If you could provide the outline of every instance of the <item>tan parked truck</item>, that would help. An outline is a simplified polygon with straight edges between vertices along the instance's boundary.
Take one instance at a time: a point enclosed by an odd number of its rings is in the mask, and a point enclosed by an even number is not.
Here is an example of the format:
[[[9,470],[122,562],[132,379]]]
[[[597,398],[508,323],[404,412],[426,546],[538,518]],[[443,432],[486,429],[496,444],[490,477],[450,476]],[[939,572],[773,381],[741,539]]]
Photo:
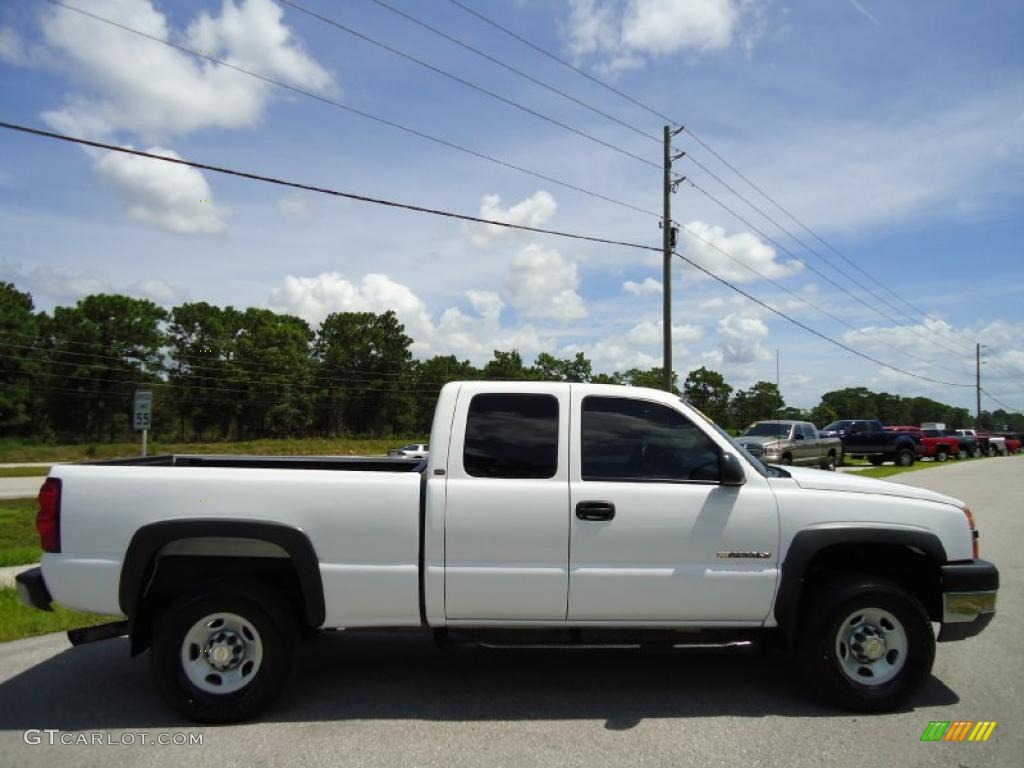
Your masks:
[[[738,438],[738,442],[759,459],[768,463],[790,465],[811,465],[834,471],[837,465],[842,463],[842,440],[836,437],[822,437],[814,425],[809,422],[782,420],[769,420],[752,423]]]

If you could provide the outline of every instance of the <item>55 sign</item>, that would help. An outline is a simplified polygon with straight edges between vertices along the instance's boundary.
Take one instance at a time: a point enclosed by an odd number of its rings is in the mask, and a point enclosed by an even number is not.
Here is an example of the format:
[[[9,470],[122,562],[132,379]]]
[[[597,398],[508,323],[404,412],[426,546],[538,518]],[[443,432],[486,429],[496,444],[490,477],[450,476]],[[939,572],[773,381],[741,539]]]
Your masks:
[[[152,391],[139,390],[134,393],[133,408],[133,423],[135,431],[147,431],[151,429],[152,421],[152,405],[153,395]]]

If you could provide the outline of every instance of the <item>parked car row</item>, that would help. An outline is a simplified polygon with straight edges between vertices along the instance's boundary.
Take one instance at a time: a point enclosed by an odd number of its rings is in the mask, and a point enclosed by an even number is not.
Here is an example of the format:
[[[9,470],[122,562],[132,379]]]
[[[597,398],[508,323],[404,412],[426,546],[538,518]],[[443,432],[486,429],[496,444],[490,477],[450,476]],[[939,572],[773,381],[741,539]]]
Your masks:
[[[877,419],[843,419],[831,423],[819,432],[812,423],[789,420],[766,420],[753,423],[738,437],[738,442],[754,456],[768,463],[787,465],[808,465],[833,470],[847,458],[864,458],[877,467],[888,460],[899,466],[911,466],[918,460],[926,458],[941,462],[953,458],[958,460],[1020,453],[1023,441],[1018,434],[990,434],[970,429],[945,429],[943,425],[930,425],[926,428],[905,425],[885,426]]]

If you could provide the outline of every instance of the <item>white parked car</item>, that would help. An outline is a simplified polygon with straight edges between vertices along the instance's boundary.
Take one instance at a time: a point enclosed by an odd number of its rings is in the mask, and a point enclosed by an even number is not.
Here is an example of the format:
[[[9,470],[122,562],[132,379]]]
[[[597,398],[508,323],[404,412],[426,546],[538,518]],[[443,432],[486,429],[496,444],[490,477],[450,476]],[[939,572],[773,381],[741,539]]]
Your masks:
[[[398,448],[389,449],[387,455],[393,457],[416,458],[427,458],[429,454],[429,444],[411,444]]]
[[[183,455],[53,466],[40,495],[41,566],[16,577],[22,601],[46,610],[53,601],[74,609],[127,617],[125,621],[73,632],[74,643],[128,634],[133,655],[148,650],[155,685],[170,704],[195,720],[227,722],[252,717],[281,693],[303,634],[317,628],[414,629],[489,643],[526,628],[539,644],[701,645],[760,640],[784,647],[810,685],[839,707],[872,712],[902,706],[929,678],[936,648],[932,622],[941,624],[938,641],[959,640],[980,633],[995,615],[997,567],[979,558],[977,530],[970,511],[960,500],[910,486],[810,469],[765,466],[679,397],[654,389],[585,384],[489,381],[446,384],[439,395],[426,463],[373,459]]]

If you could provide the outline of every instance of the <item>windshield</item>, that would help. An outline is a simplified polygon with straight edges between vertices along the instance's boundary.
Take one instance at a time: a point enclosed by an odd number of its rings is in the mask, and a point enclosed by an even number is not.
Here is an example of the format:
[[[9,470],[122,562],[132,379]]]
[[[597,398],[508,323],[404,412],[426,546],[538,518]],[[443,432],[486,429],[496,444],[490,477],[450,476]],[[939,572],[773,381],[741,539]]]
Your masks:
[[[751,425],[743,432],[743,436],[749,436],[784,437],[788,436],[791,428],[790,424],[786,424],[775,422],[758,422]]]
[[[782,471],[764,464],[746,450],[743,446],[736,442],[735,438],[729,434],[698,409],[690,404],[687,404],[692,410],[700,416],[720,435],[728,442],[735,451],[743,456],[755,469],[761,475],[767,477],[778,477],[783,476]]]
[[[838,431],[846,429],[853,424],[853,420],[838,420],[824,427],[822,431]]]

